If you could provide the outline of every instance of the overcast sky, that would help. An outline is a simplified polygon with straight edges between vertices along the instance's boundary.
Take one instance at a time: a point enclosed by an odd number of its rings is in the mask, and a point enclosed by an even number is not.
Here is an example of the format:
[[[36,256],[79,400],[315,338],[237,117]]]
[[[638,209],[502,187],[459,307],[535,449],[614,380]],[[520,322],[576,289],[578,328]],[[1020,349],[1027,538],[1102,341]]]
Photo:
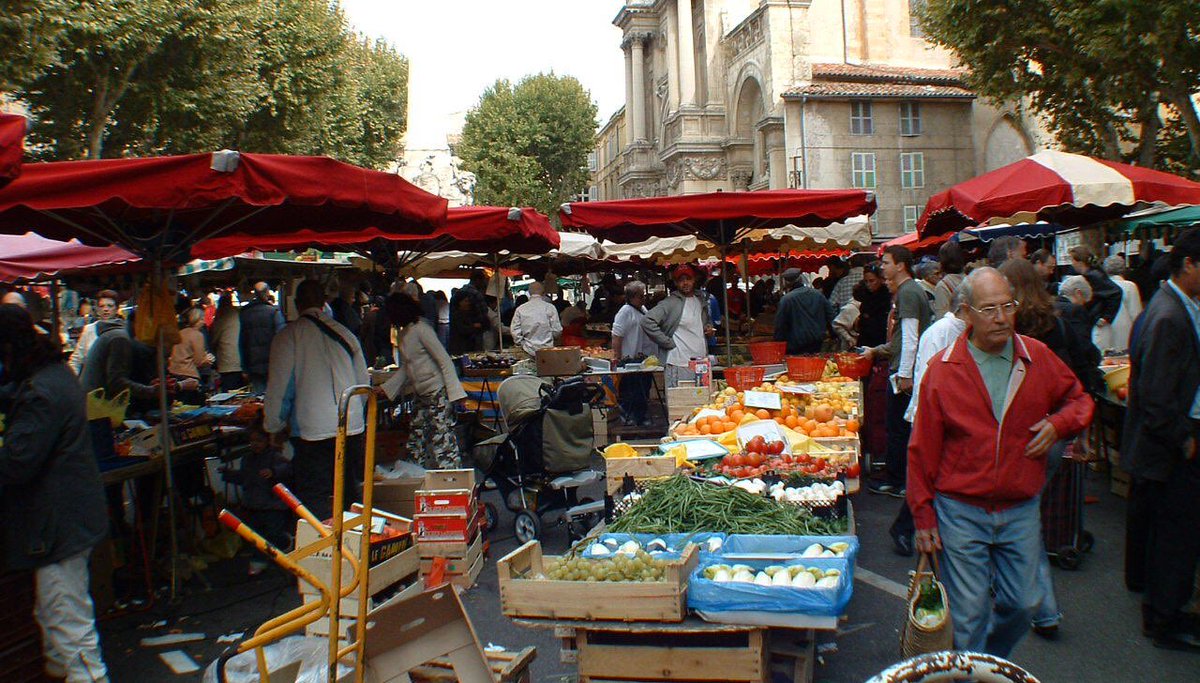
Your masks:
[[[501,77],[516,81],[526,75],[553,70],[556,74],[575,76],[591,94],[598,107],[598,118],[603,122],[624,103],[624,57],[619,45],[621,33],[611,22],[624,4],[623,0],[342,0],[342,5],[354,30],[386,39],[411,58],[438,71],[440,86],[437,102],[428,104],[447,117],[475,106],[484,89]]]

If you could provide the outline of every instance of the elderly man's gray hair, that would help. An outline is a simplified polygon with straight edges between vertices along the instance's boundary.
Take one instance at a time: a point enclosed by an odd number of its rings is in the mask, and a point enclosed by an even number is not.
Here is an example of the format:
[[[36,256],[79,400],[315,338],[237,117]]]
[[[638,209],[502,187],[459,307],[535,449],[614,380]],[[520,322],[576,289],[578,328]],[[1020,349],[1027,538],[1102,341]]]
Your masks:
[[[1065,298],[1070,299],[1073,293],[1078,292],[1082,294],[1085,301],[1090,301],[1093,296],[1093,291],[1091,286],[1085,277],[1080,275],[1076,275],[1065,278],[1059,286],[1059,294]]]
[[[998,277],[1007,283],[1008,281],[1000,271],[995,268],[988,266],[984,266],[973,270],[967,275],[959,286],[956,292],[960,305],[964,304],[969,306],[974,304],[974,289],[979,280],[990,274],[990,275]]]
[[[646,292],[646,284],[637,280],[632,280],[625,285],[624,290],[626,300],[630,300],[638,296],[644,295]]]
[[[1124,258],[1117,255],[1106,257],[1102,264],[1102,268],[1108,276],[1123,275],[1127,270],[1127,265]]]
[[[534,281],[529,287],[529,296],[543,296],[545,292],[545,286],[543,283]]]

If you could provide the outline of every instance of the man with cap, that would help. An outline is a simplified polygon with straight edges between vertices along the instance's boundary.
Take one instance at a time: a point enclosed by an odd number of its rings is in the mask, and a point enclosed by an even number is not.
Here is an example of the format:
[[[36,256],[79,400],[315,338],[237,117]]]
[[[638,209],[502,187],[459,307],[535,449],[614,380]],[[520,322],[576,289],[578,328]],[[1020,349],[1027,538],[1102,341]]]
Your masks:
[[[775,321],[774,340],[787,342],[787,354],[807,354],[819,352],[823,341],[831,329],[832,322],[836,316],[835,308],[820,292],[806,285],[799,269],[791,267],[783,273],[784,284],[789,290],[780,301]]]
[[[707,357],[706,337],[714,333],[706,301],[696,287],[696,272],[686,264],[677,267],[671,274],[676,286],[675,290],[646,314],[641,323],[643,331],[660,349],[659,360],[665,360],[666,380],[668,388],[678,386],[680,380],[691,373],[688,366],[691,359]]]

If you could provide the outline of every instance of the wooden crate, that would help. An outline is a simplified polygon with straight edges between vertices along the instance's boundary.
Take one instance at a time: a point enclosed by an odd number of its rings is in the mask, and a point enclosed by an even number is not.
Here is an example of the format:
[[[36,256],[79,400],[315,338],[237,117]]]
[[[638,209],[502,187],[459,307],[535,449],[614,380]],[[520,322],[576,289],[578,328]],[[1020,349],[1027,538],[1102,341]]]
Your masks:
[[[680,561],[668,563],[663,582],[597,582],[559,581],[530,578],[543,572],[544,564],[556,557],[543,557],[540,542],[529,541],[497,562],[502,611],[506,616],[520,617],[673,622],[682,621],[686,613],[686,591],[688,578],[699,560],[695,546],[689,546]]]
[[[808,683],[813,680],[815,664],[815,638],[813,630],[773,629],[769,632],[769,657],[771,673],[780,674],[793,683]]]
[[[447,573],[458,574],[468,573],[470,569],[482,556],[482,535],[477,535],[474,542],[465,547],[465,551],[460,555],[447,555],[423,557],[420,560],[420,571],[422,575],[428,574],[436,557],[445,557],[447,564]]]
[[[353,596],[342,599],[342,612],[339,616],[339,640],[346,640],[345,635],[351,627],[355,624],[358,604]],[[305,635],[317,637],[328,637],[329,631],[330,617],[326,615],[305,627]],[[418,580],[414,580],[411,584],[402,588],[394,595],[390,595],[379,601],[381,603],[394,599],[406,599],[423,591],[424,585]],[[311,601],[316,596],[304,595],[305,602]],[[347,603],[354,608],[348,611],[346,609]],[[379,606],[371,603],[369,609]]]
[[[402,582],[414,580],[420,568],[420,560],[417,547],[412,547],[378,565],[369,568],[368,577],[368,594],[374,596]],[[299,564],[328,585],[332,582],[332,564],[330,558],[320,557],[307,557],[299,560]],[[349,562],[343,558],[341,581],[343,586],[350,585],[353,575]],[[302,595],[311,596],[320,596],[319,590],[303,581],[299,581],[299,588]],[[343,611],[348,609],[345,605],[349,603],[355,605],[352,609],[357,610],[357,592],[342,599]]]
[[[580,683],[601,683],[609,681],[736,681],[750,683],[765,683],[770,677],[766,631],[763,627],[748,627],[731,631],[689,630],[685,627],[662,632],[649,630],[617,631],[576,629],[577,659]]]
[[[482,529],[477,529],[474,536],[470,542],[458,541],[421,541],[416,544],[420,558],[423,560],[436,557],[459,558],[466,557],[473,546],[482,539]]]
[[[606,490],[608,495],[613,495],[619,492],[626,476],[636,479],[654,478],[670,476],[675,473],[676,466],[674,457],[666,454],[660,455],[656,454],[625,458],[606,459]],[[653,446],[653,451],[657,453],[657,446]]]
[[[669,422],[673,422],[688,416],[697,408],[708,403],[714,387],[681,386],[666,388],[667,413]]]
[[[536,656],[536,648],[527,647],[519,651],[484,651],[494,679],[498,683],[529,683],[532,679],[528,668]],[[413,683],[456,683],[458,680],[448,660],[439,658],[409,671],[408,674]]]

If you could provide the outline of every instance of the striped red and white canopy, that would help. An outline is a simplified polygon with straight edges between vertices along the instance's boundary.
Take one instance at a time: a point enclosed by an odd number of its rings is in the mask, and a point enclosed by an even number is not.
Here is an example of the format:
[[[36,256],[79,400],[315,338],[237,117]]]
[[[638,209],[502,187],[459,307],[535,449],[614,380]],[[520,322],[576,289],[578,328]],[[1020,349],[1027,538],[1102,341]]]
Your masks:
[[[1031,223],[1039,220],[1074,226],[1085,225],[1122,216],[1132,210],[1152,205],[1200,205],[1200,184],[1168,173],[1064,152],[1044,151],[954,186],[931,197],[916,227],[922,236],[951,232],[985,223]]]

